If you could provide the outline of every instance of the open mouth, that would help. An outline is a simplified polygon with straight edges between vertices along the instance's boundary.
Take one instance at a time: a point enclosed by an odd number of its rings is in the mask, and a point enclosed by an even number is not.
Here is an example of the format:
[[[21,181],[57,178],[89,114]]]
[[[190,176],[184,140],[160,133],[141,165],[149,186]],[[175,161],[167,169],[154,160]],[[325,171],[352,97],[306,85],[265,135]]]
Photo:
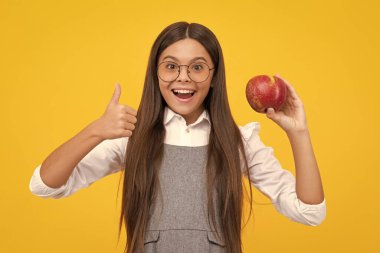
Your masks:
[[[195,92],[196,91],[189,91],[183,92],[185,91],[180,91],[172,90],[173,94],[179,98],[182,99],[188,99],[194,96]]]

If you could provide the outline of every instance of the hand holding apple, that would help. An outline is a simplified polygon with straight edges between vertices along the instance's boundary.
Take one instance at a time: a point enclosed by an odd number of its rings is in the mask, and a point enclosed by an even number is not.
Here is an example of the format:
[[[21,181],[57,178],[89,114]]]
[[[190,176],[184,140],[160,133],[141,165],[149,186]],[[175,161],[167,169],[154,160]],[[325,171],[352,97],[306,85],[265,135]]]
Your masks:
[[[270,81],[269,77],[265,80],[269,80],[269,82],[261,82],[261,86],[271,86],[273,87],[261,88],[264,93],[258,98],[255,90],[251,80],[255,78],[251,78],[247,85],[246,92],[247,99],[251,106],[254,110],[263,113],[265,112],[267,117],[274,121],[278,125],[287,133],[296,133],[304,131],[308,129],[307,124],[306,117],[302,101],[301,100],[292,86],[287,81],[276,74],[274,77],[276,85],[273,85]],[[281,99],[285,96],[284,100]],[[285,90],[283,86],[283,85],[285,85]]]

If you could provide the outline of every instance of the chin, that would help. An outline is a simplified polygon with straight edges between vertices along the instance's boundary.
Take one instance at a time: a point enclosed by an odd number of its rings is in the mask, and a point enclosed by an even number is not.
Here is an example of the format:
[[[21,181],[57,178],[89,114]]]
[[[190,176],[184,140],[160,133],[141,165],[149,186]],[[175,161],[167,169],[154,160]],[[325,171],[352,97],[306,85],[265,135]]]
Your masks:
[[[171,106],[171,109],[175,112],[179,114],[184,115],[184,116],[187,115],[191,114],[195,110],[194,108],[190,108],[185,106],[184,107],[176,105],[177,106]]]

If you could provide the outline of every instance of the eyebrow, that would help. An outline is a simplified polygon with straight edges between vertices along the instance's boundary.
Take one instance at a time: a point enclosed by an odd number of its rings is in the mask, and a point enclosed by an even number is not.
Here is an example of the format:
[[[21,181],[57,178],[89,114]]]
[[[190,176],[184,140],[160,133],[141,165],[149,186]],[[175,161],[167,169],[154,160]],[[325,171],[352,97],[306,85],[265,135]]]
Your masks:
[[[200,59],[205,61],[206,62],[208,61],[203,57],[196,57],[194,58],[190,61],[194,61]],[[163,60],[165,60],[167,58],[171,58],[177,61],[179,61],[176,57],[168,55],[169,56],[164,57]]]

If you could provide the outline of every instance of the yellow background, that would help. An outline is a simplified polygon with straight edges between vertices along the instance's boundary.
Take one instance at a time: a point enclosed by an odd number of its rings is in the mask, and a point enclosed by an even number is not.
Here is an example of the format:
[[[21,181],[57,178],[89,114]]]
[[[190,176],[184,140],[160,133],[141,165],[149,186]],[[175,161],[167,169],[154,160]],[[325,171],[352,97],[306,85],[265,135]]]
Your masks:
[[[295,172],[291,148],[285,133],[265,115],[254,112],[245,99],[245,86],[250,77],[257,74],[279,74],[291,83],[303,101],[315,152],[322,177],[327,204],[327,218],[319,227],[311,227],[290,221],[276,211],[272,205],[254,205],[255,216],[244,230],[243,239],[245,252],[379,252],[379,155],[379,80],[379,4],[374,1],[275,1],[271,0],[249,1],[93,1],[8,1],[0,0],[0,105],[1,115],[0,252],[122,252],[125,236],[117,246],[117,229],[119,214],[119,201],[116,197],[119,173],[107,177],[65,199],[42,199],[31,194],[28,187],[33,170],[58,146],[73,136],[103,113],[112,95],[116,82],[121,82],[122,91],[120,102],[138,109],[149,52],[155,38],[164,27],[176,21],[198,22],[209,27],[219,38],[225,57],[228,93],[233,114],[238,124],[243,125],[251,121],[259,121],[261,125],[260,137],[265,144],[274,148],[275,154],[285,169]],[[269,199],[255,189],[255,202],[269,203]]]

